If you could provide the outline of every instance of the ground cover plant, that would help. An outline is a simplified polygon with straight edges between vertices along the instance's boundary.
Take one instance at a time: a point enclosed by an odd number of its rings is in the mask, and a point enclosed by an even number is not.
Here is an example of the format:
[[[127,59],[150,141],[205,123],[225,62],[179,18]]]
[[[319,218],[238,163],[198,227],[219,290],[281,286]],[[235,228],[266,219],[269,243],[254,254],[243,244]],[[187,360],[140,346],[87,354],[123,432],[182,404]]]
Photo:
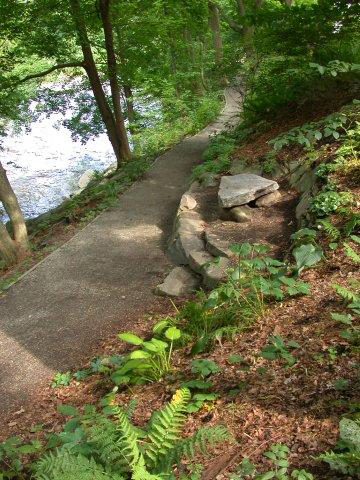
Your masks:
[[[188,299],[164,303],[155,315],[140,318],[137,326],[102,344],[96,352],[97,356],[74,372],[59,372],[49,387],[39,392],[32,407],[26,406],[4,420],[0,450],[0,474],[4,479],[55,478],[148,479],[167,478],[198,480],[257,479],[342,480],[359,477],[359,314],[360,310],[359,239],[359,105],[357,100],[359,60],[357,38],[347,15],[357,4],[347,2],[336,29],[342,2],[316,2],[295,2],[293,17],[280,2],[265,2],[266,12],[250,11],[244,23],[256,19],[253,56],[248,52],[236,66],[246,77],[245,121],[232,133],[215,138],[205,156],[205,162],[194,171],[193,178],[201,179],[204,174],[228,173],[233,159],[244,157],[249,165],[260,164],[269,176],[282,166],[281,188],[291,188],[284,178],[292,161],[313,170],[316,180],[306,217],[277,259],[272,258],[263,245],[246,243],[232,247],[235,258],[226,281],[212,292],[202,292]],[[225,6],[223,22],[231,21],[232,8]],[[211,456],[203,456],[195,447],[210,447]],[[225,58],[239,55],[235,47]],[[65,424],[63,415],[71,417]]]

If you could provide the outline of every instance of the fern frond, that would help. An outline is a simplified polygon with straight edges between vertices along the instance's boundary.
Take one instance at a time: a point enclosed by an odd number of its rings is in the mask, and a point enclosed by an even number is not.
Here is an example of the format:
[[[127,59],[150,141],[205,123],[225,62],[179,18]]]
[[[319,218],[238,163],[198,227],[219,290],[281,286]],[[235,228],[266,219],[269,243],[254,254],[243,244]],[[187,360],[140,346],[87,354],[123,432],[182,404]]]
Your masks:
[[[187,438],[180,441],[176,448],[176,455],[175,462],[179,462],[183,457],[190,458],[194,458],[196,451],[198,449],[203,456],[207,453],[207,448],[209,445],[212,446],[222,442],[230,440],[230,436],[226,428],[222,426],[216,426],[214,427],[209,427],[201,428],[190,437]]]
[[[105,417],[99,417],[94,425],[88,430],[89,442],[93,445],[94,449],[98,452],[100,460],[107,466],[122,473],[131,471],[132,467],[138,463],[141,456],[137,442],[137,430],[130,422],[126,414],[118,407],[115,412],[116,423]]]
[[[327,452],[317,457],[317,458],[329,464],[331,469],[342,473],[351,475],[360,473],[360,452],[349,453],[341,453]]]
[[[138,465],[137,465],[133,468],[131,480],[163,480],[164,476],[154,475],[152,474],[147,471],[144,460],[142,458]]]
[[[346,236],[350,236],[359,226],[360,228],[360,214],[358,213],[352,213],[350,218],[345,224],[343,228],[344,232]]]
[[[324,219],[318,221],[318,223],[322,226],[323,230],[328,238],[333,241],[337,240],[340,236],[341,234],[339,230],[329,221]]]
[[[358,295],[346,288],[336,284],[332,285],[332,286],[335,290],[337,294],[343,298],[346,302],[355,302],[359,300],[360,299]]]
[[[151,419],[149,424],[148,435],[149,442],[144,445],[145,452],[144,455],[146,464],[156,469],[161,461],[175,446],[182,428],[185,418],[186,407],[191,397],[189,389],[185,388],[177,390],[171,401],[162,410],[155,412]]]
[[[81,455],[72,455],[67,449],[59,449],[55,453],[50,453],[42,457],[35,466],[35,479],[38,480],[126,480],[121,475],[107,472],[102,466],[97,464],[94,459],[88,459]]]
[[[344,251],[347,257],[348,257],[356,264],[360,264],[360,255],[359,255],[351,248],[349,244],[345,243],[344,244]]]
[[[137,399],[131,399],[128,404],[126,408],[125,412],[124,412],[128,419],[130,420],[132,416],[137,405]]]

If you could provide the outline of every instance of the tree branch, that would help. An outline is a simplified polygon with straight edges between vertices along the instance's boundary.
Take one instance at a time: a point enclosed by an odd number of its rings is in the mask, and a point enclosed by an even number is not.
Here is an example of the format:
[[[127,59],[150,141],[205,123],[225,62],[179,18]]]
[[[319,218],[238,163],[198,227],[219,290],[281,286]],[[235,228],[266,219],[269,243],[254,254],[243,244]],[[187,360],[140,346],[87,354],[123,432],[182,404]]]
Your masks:
[[[220,14],[223,19],[228,25],[229,27],[238,33],[242,34],[243,32],[243,27],[230,18],[224,13],[222,9],[221,10],[217,4],[216,6],[218,7]]]
[[[52,67],[42,72],[37,73],[28,75],[22,79],[14,83],[9,85],[8,88],[10,87],[14,87],[27,81],[32,79],[39,78],[40,78],[49,74],[56,70],[73,67],[83,67],[85,66],[84,62],[76,61],[78,62],[72,62],[55,65]]]

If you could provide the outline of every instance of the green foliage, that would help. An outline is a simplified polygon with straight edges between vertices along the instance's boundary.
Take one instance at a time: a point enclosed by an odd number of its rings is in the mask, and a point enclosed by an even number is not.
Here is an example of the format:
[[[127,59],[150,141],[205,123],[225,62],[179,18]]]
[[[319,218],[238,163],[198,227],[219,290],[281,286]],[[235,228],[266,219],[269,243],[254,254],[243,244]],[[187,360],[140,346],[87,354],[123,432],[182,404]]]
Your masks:
[[[164,333],[166,341],[154,337],[148,341],[145,341],[139,337],[131,333],[123,333],[118,335],[121,340],[136,346],[141,346],[142,348],[133,351],[128,355],[123,364],[112,373],[111,377],[116,385],[131,383],[135,384],[147,382],[158,381],[172,370],[171,362],[174,342],[180,338],[181,334],[180,330],[173,326],[166,329]]]
[[[341,133],[345,132],[345,126],[348,121],[347,115],[343,112],[339,112],[328,116],[318,122],[314,122],[302,125],[301,127],[297,127],[290,130],[267,142],[277,151],[281,150],[285,146],[289,146],[292,144],[298,144],[303,147],[310,149],[319,141],[328,139],[328,144],[330,139],[335,140],[339,139]]]
[[[54,388],[58,388],[63,386],[67,386],[69,385],[71,380],[71,376],[70,372],[62,373],[58,372],[60,373],[56,373],[51,384],[51,387]]]
[[[293,246],[294,248],[298,246],[300,246],[304,244],[316,244],[317,231],[313,229],[307,228],[302,228],[298,230],[293,234],[289,237],[293,240]]]
[[[134,479],[143,480],[147,479],[158,480],[165,478],[172,478],[172,467],[184,457],[193,458],[196,450],[205,455],[207,446],[229,439],[224,427],[205,428],[199,430],[190,437],[184,439],[180,436],[190,399],[190,393],[188,389],[181,389],[176,392],[171,401],[162,409],[154,413],[146,426],[143,430],[133,426],[127,413],[123,412],[118,406],[111,404],[105,408],[103,414],[98,414],[93,411],[87,413],[74,419],[73,426],[75,430],[80,428],[84,435],[82,442],[82,452],[78,453],[72,438],[70,443],[65,441],[63,446],[41,458],[35,465],[35,479],[40,480],[60,479],[74,480],[78,478],[107,480]],[[105,415],[111,415],[112,419]]]
[[[187,411],[190,413],[198,412],[203,406],[205,402],[211,402],[215,400],[218,396],[217,394],[213,393],[198,393],[193,396],[192,401],[188,404]]]
[[[221,173],[225,173],[229,170],[230,164],[230,157],[235,147],[235,140],[231,134],[218,134],[213,138],[203,154],[203,163],[193,168],[191,179],[194,180],[201,178],[202,174],[209,173],[216,174]]]
[[[353,262],[354,263],[358,265],[360,264],[360,255],[355,252],[355,250],[353,250],[349,244],[344,242],[343,247],[344,245],[344,252],[346,256],[350,258]]]
[[[288,471],[289,467],[289,462],[287,459],[290,449],[285,445],[279,444],[274,444],[270,446],[269,450],[264,453],[264,456],[271,461],[273,465],[273,469],[261,474],[257,474],[256,466],[251,464],[247,458],[244,458],[237,469],[237,473],[229,476],[230,480],[243,480],[247,479],[262,480],[268,480],[272,479],[283,480],[288,480],[291,478],[299,480],[315,480],[312,474],[304,470],[298,470],[296,469],[292,470],[291,475]]]
[[[340,435],[340,439],[336,448],[335,451],[326,452],[323,454],[319,455],[318,459],[327,463],[331,469],[344,474],[351,475],[358,475],[360,472],[360,421],[343,418],[340,422],[339,427]]]
[[[346,329],[341,331],[340,336],[348,342],[351,346],[358,347],[360,344],[360,328],[353,323],[354,319],[352,315],[348,313],[343,313],[333,312],[330,314],[332,319],[344,325],[346,325]],[[344,287],[338,285],[334,285],[333,287],[338,295],[342,297],[346,304],[347,308],[351,310],[352,313],[356,315],[360,315],[360,297],[356,294],[350,290]]]
[[[332,191],[324,191],[326,192],[321,192],[314,197],[310,202],[309,211],[315,215],[319,217],[326,216],[334,212],[342,205],[342,201],[341,197],[338,192]]]
[[[296,274],[299,275],[303,270],[303,269],[311,267],[318,263],[323,257],[323,253],[321,249],[317,247],[312,244],[304,244],[294,249],[292,253],[295,259],[296,263]]]
[[[260,353],[262,357],[270,361],[278,359],[283,359],[289,367],[293,366],[296,362],[295,357],[290,353],[288,349],[296,349],[301,347],[297,342],[292,341],[285,343],[281,336],[275,335],[269,339],[269,344],[264,347]]]
[[[41,442],[34,440],[27,444],[22,443],[21,437],[10,437],[4,442],[0,444],[0,480],[14,479],[15,478],[21,480],[26,478],[26,474],[24,466],[24,455],[34,454],[40,451],[42,448]]]
[[[335,241],[340,237],[341,233],[331,222],[330,220],[326,219],[321,219],[317,222],[319,226],[319,228],[320,228],[324,231],[326,235],[330,240]]]
[[[265,303],[265,297],[274,298],[279,300],[283,299],[286,294],[291,296],[308,293],[308,286],[303,282],[288,276],[291,266],[265,255],[268,250],[266,246],[258,244],[251,245],[247,243],[239,245],[233,245],[229,247],[237,257],[237,266],[229,271],[227,282],[211,292],[209,296],[206,304],[210,307],[227,303],[235,305],[241,310],[242,314],[256,318],[264,313]]]
[[[217,373],[220,371],[220,370],[216,363],[210,360],[204,359],[200,359],[192,361],[191,366],[191,372],[195,374],[199,374],[202,378],[205,378],[212,374]]]

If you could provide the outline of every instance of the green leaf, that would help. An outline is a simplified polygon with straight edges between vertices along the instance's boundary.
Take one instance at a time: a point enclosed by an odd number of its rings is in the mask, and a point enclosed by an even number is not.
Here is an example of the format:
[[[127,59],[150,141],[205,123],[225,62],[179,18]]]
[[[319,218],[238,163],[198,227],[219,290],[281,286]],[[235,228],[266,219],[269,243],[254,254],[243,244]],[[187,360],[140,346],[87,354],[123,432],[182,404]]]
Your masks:
[[[77,415],[79,414],[78,410],[74,407],[69,405],[60,405],[57,407],[57,411],[62,414],[68,416],[72,416]]]
[[[131,352],[129,356],[130,359],[145,359],[150,358],[151,355],[147,352],[142,350],[136,350],[132,352]]]
[[[128,332],[124,333],[118,334],[118,338],[123,341],[134,345],[141,345],[143,344],[143,340],[137,336],[131,333],[126,333]]]
[[[333,320],[340,322],[344,324],[349,325],[351,326],[352,324],[353,317],[349,314],[341,314],[332,312],[330,315]]]
[[[153,333],[158,334],[160,334],[165,328],[169,326],[169,324],[168,320],[161,320],[154,325],[153,329]]]
[[[292,253],[295,259],[298,272],[299,274],[304,268],[308,268],[319,262],[323,258],[323,254],[321,249],[311,244],[306,244],[294,249]]]
[[[276,473],[275,471],[269,471],[265,473],[255,477],[255,480],[269,480],[275,477]]]
[[[171,341],[173,341],[179,339],[181,335],[181,331],[178,328],[174,327],[169,327],[165,332],[165,337]]]
[[[228,360],[228,362],[232,364],[241,363],[244,361],[242,356],[235,354],[231,354],[233,355],[229,355]]]

